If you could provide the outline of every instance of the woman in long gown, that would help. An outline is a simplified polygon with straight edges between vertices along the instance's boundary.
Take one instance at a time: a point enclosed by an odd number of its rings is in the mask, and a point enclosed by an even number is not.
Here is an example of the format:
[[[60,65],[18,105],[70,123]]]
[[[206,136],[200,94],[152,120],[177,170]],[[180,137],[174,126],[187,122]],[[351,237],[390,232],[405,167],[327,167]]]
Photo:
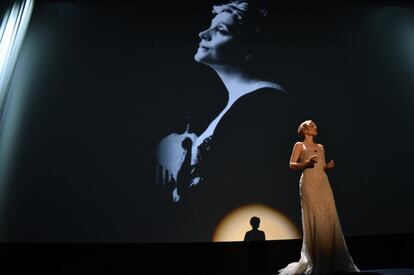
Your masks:
[[[284,268],[279,270],[279,274],[287,275],[294,274],[325,274],[355,272],[359,272],[350,255],[345,241],[338,216],[332,191],[325,170],[333,168],[335,163],[331,160],[326,164],[323,144],[314,143],[314,138],[317,134],[317,128],[315,122],[308,120],[300,124],[298,130],[298,134],[303,137],[303,141],[295,143],[290,160],[290,167],[295,170],[303,169],[300,181],[300,194],[302,211],[303,240],[300,260],[289,264]]]

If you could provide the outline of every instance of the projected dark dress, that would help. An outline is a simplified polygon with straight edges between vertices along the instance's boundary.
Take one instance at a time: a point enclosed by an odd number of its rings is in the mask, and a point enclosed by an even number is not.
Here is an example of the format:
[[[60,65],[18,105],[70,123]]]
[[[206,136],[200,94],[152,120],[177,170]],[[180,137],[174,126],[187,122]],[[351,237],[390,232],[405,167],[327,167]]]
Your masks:
[[[324,168],[325,158],[323,147],[316,149],[302,148],[299,158],[300,163],[308,160],[311,156],[316,154],[320,160],[315,164],[314,168],[308,168],[303,171],[300,180],[300,194],[302,209],[303,240],[300,260],[289,265],[279,271],[279,274],[287,275],[300,274],[329,274],[335,272],[358,272],[359,270],[354,264],[352,258],[349,253],[343,234],[338,216],[332,191]]]
[[[167,200],[170,204],[168,217],[174,225],[173,230],[168,232],[170,239],[207,241],[211,240],[216,227],[221,220],[232,211],[248,204],[257,203],[267,205],[276,209],[290,218],[300,227],[299,205],[296,199],[297,193],[297,186],[293,185],[294,177],[290,171],[286,160],[290,153],[290,144],[293,137],[289,137],[290,133],[294,133],[296,121],[289,105],[289,97],[284,92],[271,88],[262,88],[240,97],[222,117],[215,128],[214,133],[211,137],[207,137],[199,146],[197,154],[198,159],[196,165],[190,165],[189,153],[184,155],[181,167],[177,175],[176,191],[180,196],[180,201],[173,203],[171,195],[172,189],[165,195],[164,205]],[[198,179],[197,184],[193,184],[194,178]],[[159,187],[168,187],[168,183]],[[239,236],[241,241],[244,236]],[[174,188],[173,183],[170,188]]]

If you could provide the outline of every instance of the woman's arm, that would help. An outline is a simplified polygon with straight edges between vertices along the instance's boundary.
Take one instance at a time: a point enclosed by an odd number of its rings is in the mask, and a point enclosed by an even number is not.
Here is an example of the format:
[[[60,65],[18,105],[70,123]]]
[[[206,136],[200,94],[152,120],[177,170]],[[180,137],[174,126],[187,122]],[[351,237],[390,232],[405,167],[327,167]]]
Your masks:
[[[331,160],[327,163],[326,164],[325,157],[325,153],[324,146],[321,144],[318,145],[322,148],[321,149],[322,155],[324,167],[325,170],[327,170],[331,169],[335,167],[334,161],[332,160]]]
[[[297,170],[313,167],[314,163],[318,162],[317,161],[317,156],[315,155],[311,157],[311,158],[304,162],[298,162],[301,149],[302,149],[302,143],[298,142],[294,145],[292,152],[290,160],[289,167],[293,170]]]

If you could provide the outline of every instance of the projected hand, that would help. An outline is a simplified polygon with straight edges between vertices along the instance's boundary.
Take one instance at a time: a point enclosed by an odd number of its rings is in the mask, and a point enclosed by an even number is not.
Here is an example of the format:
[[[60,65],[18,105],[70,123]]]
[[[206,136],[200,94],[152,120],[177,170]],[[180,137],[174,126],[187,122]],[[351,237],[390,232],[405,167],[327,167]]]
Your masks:
[[[197,135],[193,133],[189,133],[189,123],[185,131],[183,134],[173,133],[167,136],[160,141],[157,148],[157,176],[156,178],[157,184],[168,185],[173,188],[172,192],[173,200],[177,202],[180,200],[182,191],[191,184],[189,175],[192,169],[192,152]]]

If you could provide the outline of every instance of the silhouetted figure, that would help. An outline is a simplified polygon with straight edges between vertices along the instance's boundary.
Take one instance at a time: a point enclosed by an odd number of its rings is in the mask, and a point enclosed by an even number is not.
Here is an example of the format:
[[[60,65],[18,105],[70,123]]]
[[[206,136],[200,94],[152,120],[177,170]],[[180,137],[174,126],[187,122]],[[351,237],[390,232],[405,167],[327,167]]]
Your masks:
[[[266,250],[265,241],[265,231],[258,230],[260,223],[260,218],[255,216],[250,219],[250,223],[253,228],[245,233],[244,241],[247,245],[248,253],[248,269],[256,271],[264,271],[266,268]]]
[[[265,240],[265,235],[264,231],[258,230],[260,223],[260,218],[255,216],[250,219],[250,223],[252,227],[252,230],[246,232],[244,239],[244,241],[256,241]]]

